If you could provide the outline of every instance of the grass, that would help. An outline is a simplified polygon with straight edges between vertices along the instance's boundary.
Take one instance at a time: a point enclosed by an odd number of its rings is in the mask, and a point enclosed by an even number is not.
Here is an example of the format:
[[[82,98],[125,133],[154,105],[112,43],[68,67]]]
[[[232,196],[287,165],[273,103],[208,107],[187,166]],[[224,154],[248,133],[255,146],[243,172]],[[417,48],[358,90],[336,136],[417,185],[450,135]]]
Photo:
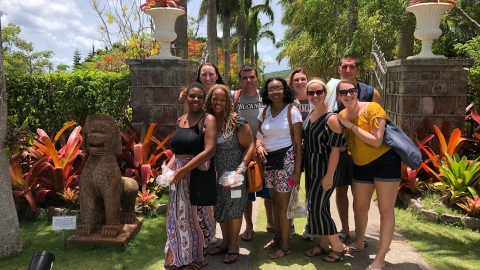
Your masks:
[[[403,202],[398,202],[395,210],[396,224],[400,231],[407,239],[408,244],[412,245],[429,264],[436,270],[459,269],[480,269],[480,257],[478,254],[480,243],[480,232],[463,228],[453,224],[437,223],[428,222],[422,215],[414,215],[409,208],[406,208]]]
[[[421,199],[420,204],[422,205],[421,209],[430,210],[431,210],[440,215],[445,214],[450,214],[458,216],[465,216],[465,213],[459,208],[455,208],[456,206],[455,204],[454,207],[449,207],[445,205],[442,201],[442,195],[438,193],[432,192],[425,192]]]
[[[7,269],[11,270],[22,269],[28,269],[29,264],[34,252],[43,250],[51,252],[55,255],[55,260],[53,269],[69,269],[67,270],[86,269],[159,269],[163,266],[164,260],[163,252],[166,241],[165,213],[154,218],[145,218],[140,231],[134,239],[125,247],[100,246],[78,247],[68,249],[61,242],[61,231],[51,231],[51,222],[45,218],[41,218],[34,221],[25,220],[20,222],[21,241],[24,247],[21,253],[0,259],[0,269]],[[69,237],[74,234],[74,231],[65,231],[65,240]]]

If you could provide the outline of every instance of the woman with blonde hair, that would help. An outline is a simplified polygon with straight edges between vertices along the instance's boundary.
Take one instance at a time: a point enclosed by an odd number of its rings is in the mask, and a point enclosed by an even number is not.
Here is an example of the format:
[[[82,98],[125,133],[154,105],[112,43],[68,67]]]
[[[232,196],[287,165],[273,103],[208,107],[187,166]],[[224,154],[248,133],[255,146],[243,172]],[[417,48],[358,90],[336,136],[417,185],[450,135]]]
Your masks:
[[[380,218],[379,249],[374,260],[366,269],[385,269],[385,257],[393,238],[395,224],[394,207],[401,178],[401,159],[391,147],[382,143],[387,116],[383,108],[377,102],[358,102],[357,89],[353,81],[341,80],[337,86],[337,97],[346,108],[339,113],[338,119],[345,128],[345,135],[349,151],[354,162],[353,171],[353,190],[356,240],[348,248],[350,253],[364,251],[364,238],[368,220],[368,213],[373,193],[376,189]]]
[[[214,162],[217,174],[220,178],[225,172],[230,172],[234,171],[238,174],[245,174],[248,164],[252,157],[254,148],[253,139],[249,125],[244,118],[236,114],[233,110],[233,101],[230,90],[227,86],[219,84],[214,84],[211,88],[206,97],[205,107],[207,112],[215,116],[216,120],[217,134],[216,138],[217,142],[216,152],[214,158]],[[214,213],[215,219],[220,225],[223,237],[223,241],[209,252],[209,255],[220,255],[225,254],[223,261],[226,264],[231,264],[237,261],[239,254],[239,247],[237,243],[241,227],[243,214],[246,210],[247,201],[246,180],[240,186],[227,188],[217,183],[217,202],[215,206]]]
[[[308,192],[307,197],[310,229],[312,234],[321,236],[319,245],[305,252],[306,256],[311,257],[321,255],[327,255],[321,259],[327,262],[336,263],[343,257],[347,250],[345,246],[340,240],[337,235],[336,227],[330,213],[330,198],[335,188],[339,174],[336,169],[338,164],[340,153],[340,149],[345,146],[345,140],[342,133],[342,127],[336,115],[328,109],[325,103],[325,99],[327,95],[327,89],[324,82],[317,79],[313,79],[306,86],[308,98],[313,107],[303,124],[304,151],[305,163],[305,175],[306,181],[310,186],[306,188]],[[330,242],[331,250],[328,245]]]

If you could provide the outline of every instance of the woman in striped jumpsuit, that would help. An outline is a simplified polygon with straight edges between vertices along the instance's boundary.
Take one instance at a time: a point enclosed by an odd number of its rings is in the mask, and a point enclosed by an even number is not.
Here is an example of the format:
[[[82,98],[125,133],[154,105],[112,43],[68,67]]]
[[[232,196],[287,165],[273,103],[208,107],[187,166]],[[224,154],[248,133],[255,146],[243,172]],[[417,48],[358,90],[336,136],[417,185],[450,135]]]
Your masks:
[[[325,103],[325,98],[327,94],[324,81],[313,79],[307,85],[307,93],[310,104],[312,104],[314,108],[305,120],[303,126],[305,170],[306,183],[309,184],[307,197],[308,203],[310,226],[311,234],[327,237],[332,248],[329,252],[328,242],[322,241],[315,247],[307,251],[306,255],[310,257],[321,255],[327,255],[321,259],[334,263],[339,261],[343,256],[347,249],[338,237],[335,224],[330,213],[330,205],[329,201],[338,180],[338,174],[336,170],[340,154],[340,148],[346,145],[345,139],[342,134],[342,128],[336,115],[329,110]]]

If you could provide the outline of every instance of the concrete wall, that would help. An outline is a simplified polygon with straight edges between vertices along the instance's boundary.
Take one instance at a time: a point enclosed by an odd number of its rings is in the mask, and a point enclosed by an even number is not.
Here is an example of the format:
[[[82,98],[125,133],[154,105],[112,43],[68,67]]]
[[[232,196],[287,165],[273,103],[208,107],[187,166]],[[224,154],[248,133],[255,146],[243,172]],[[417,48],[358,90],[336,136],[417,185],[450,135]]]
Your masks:
[[[407,134],[420,128],[427,133],[432,133],[424,123],[423,119],[428,116],[434,125],[441,127],[445,121],[449,121],[452,129],[459,127],[463,132],[464,126],[465,109],[467,105],[467,90],[468,70],[467,68],[474,64],[472,59],[404,59],[392,61],[387,63],[387,85],[385,101],[385,109],[389,117]]]

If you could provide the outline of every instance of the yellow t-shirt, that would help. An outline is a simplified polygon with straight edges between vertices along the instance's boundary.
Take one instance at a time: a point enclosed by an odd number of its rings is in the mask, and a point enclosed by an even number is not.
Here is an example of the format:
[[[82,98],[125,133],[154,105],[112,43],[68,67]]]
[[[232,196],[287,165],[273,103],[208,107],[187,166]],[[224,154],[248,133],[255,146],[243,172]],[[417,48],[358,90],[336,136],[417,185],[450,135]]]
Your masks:
[[[348,148],[354,162],[358,166],[366,165],[379,157],[388,151],[392,147],[382,144],[376,148],[366,143],[356,136],[352,130],[346,128],[345,132],[345,136]],[[365,112],[353,119],[352,123],[364,130],[370,133],[374,126],[378,128],[379,124],[377,118],[382,118],[387,119],[386,113],[378,103],[370,101]],[[339,113],[344,118],[344,109]]]

